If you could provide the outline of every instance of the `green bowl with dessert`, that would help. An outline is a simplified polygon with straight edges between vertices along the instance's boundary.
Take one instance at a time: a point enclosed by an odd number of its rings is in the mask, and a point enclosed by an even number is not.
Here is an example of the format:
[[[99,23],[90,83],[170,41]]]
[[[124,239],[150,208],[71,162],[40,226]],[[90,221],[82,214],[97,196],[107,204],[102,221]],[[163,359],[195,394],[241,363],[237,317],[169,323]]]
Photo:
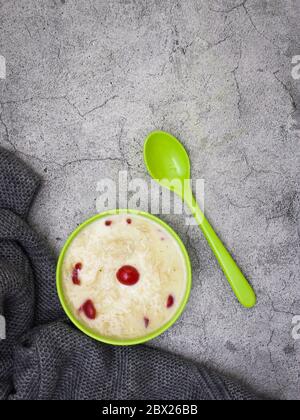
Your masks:
[[[79,330],[96,340],[113,345],[124,346],[135,345],[147,342],[159,336],[171,327],[183,313],[190,295],[192,282],[192,273],[190,259],[184,244],[172,228],[158,218],[148,213],[132,210],[113,210],[98,215],[86,221],[73,232],[62,249],[57,266],[57,288],[60,301],[68,317]]]

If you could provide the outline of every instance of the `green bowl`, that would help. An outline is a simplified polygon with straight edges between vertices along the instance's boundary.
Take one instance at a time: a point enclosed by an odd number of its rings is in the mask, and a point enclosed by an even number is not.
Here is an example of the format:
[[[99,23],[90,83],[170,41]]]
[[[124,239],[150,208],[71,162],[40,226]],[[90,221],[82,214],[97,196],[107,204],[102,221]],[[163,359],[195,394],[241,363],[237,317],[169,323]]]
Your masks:
[[[75,230],[68,239],[62,250],[58,261],[57,270],[57,289],[59,298],[63,308],[69,318],[75,326],[85,334],[98,341],[109,344],[119,346],[126,346],[135,345],[147,342],[159,336],[167,330],[177,321],[184,311],[190,295],[192,283],[192,272],[190,258],[184,245],[179,237],[172,228],[158,218],[150,214],[144,212],[132,210],[112,210],[98,215],[86,221]],[[145,336],[131,339],[119,339],[112,337],[102,336],[81,323],[73,314],[64,295],[62,277],[62,270],[64,259],[69,247],[76,236],[87,226],[95,221],[119,214],[129,214],[138,215],[157,223],[167,230],[179,245],[185,260],[187,273],[187,285],[185,294],[179,307],[175,314],[167,323],[157,330]]]

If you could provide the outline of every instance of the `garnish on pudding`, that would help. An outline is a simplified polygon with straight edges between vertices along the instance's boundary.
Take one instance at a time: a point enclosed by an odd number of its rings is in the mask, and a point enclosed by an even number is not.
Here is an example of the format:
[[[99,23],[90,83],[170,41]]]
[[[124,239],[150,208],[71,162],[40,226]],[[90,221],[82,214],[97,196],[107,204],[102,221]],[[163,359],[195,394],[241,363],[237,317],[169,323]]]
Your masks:
[[[140,279],[140,275],[136,268],[128,265],[119,269],[116,275],[117,278],[120,283],[127,286],[132,286],[136,284],[139,280]]]
[[[167,300],[166,307],[169,308],[170,308],[174,305],[175,301],[174,297],[173,295],[169,295]]]
[[[105,223],[106,224],[104,225],[108,227],[112,225],[112,221],[111,220],[107,220]]]
[[[93,302],[91,301],[93,300],[87,300],[82,306],[80,309],[80,311],[83,311],[85,315],[88,319],[95,320],[97,315],[97,313]]]
[[[82,269],[82,263],[77,263],[74,268],[72,274],[72,280],[74,285],[78,285],[78,287],[81,283],[79,277],[79,273]]]
[[[130,225],[132,224],[132,219],[128,218],[127,220],[127,224]]]
[[[148,317],[144,317],[144,320],[145,328],[148,328],[150,321]]]

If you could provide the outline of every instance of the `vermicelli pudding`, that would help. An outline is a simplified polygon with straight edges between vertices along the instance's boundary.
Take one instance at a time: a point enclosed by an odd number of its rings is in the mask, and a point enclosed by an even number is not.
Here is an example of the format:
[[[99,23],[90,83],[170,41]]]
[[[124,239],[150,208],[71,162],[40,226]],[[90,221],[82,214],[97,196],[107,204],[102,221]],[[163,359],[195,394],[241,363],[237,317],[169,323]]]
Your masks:
[[[96,333],[108,338],[129,339],[143,337],[165,325],[175,314],[184,298],[187,288],[188,270],[184,255],[176,239],[159,223],[139,215],[119,214],[96,220],[85,227],[74,238],[69,246],[64,258],[62,269],[63,292],[69,308],[78,321]]]

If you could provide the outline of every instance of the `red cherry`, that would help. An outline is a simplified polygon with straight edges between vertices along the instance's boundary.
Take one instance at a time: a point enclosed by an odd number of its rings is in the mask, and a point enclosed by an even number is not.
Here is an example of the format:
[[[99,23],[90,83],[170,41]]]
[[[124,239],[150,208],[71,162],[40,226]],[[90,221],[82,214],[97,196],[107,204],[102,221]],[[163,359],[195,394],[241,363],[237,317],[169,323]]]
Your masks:
[[[119,282],[124,285],[128,286],[132,286],[136,284],[139,280],[140,279],[140,275],[136,268],[135,268],[131,266],[125,266],[121,268],[120,268],[116,275]]]
[[[94,304],[92,301],[93,300],[87,300],[82,306],[80,309],[83,310],[83,311],[87,318],[93,320],[95,319],[97,314],[96,311]]]
[[[82,267],[82,263],[77,263],[74,268],[72,274],[72,280],[74,285],[78,285],[78,287],[81,283],[79,277],[79,272],[81,271]]]
[[[105,222],[105,225],[109,227],[110,226],[112,225],[112,221],[109,221],[109,220]]]
[[[174,304],[175,300],[173,296],[171,295],[169,295],[167,301],[166,306],[167,308],[171,308]]]
[[[82,268],[82,263],[78,263],[75,265],[75,269],[77,270],[81,270]]]
[[[145,317],[144,318],[145,328],[148,328],[150,322],[149,318]]]

